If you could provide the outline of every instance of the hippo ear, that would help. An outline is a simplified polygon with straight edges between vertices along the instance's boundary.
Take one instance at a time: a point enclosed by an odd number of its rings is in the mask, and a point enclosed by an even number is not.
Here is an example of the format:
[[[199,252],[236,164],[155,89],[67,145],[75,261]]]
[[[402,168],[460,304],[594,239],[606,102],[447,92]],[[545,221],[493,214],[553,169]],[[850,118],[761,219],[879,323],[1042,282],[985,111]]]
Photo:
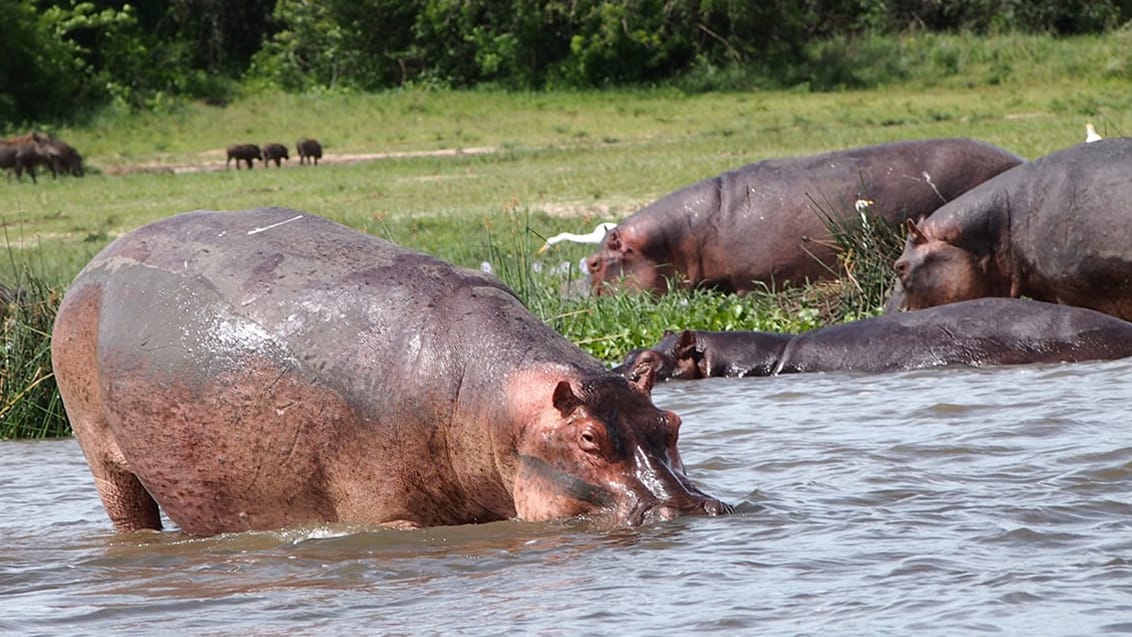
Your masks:
[[[675,350],[675,359],[680,360],[691,358],[696,346],[696,337],[693,331],[685,330],[680,335]]]
[[[568,381],[560,381],[554,390],[553,399],[553,404],[563,417],[570,416],[583,402],[577,397]]]
[[[660,360],[658,356],[653,356],[641,355],[637,360],[628,378],[631,386],[646,397],[651,397],[651,391],[654,386]]]
[[[920,245],[927,243],[928,239],[923,233],[917,225],[916,222],[909,218],[906,221],[906,225],[909,239],[911,240],[912,245]]]
[[[614,228],[607,233],[604,240],[604,247],[611,251],[617,252],[623,250],[621,232],[618,228]]]

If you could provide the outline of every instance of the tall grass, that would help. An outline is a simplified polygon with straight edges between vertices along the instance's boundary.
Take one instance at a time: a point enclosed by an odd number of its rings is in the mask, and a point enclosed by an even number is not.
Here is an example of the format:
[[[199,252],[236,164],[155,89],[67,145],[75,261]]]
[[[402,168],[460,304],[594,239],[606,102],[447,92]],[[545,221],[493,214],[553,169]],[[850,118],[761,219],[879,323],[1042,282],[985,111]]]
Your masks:
[[[0,286],[0,401],[0,439],[57,437],[70,435],[71,431],[55,383],[50,360],[51,331],[63,290],[51,286],[25,268],[18,268],[13,286]]]

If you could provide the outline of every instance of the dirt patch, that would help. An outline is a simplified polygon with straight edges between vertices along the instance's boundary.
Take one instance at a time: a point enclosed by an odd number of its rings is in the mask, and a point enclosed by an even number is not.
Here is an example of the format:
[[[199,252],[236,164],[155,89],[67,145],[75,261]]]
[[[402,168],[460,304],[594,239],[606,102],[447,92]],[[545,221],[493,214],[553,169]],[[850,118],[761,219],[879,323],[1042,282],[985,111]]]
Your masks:
[[[102,166],[103,174],[118,175],[140,173],[163,173],[176,174],[206,172],[217,172],[235,168],[227,167],[224,160],[226,153],[222,150],[211,150],[200,154],[200,161],[192,163],[147,162],[139,164],[114,164]],[[340,165],[382,160],[413,157],[457,157],[467,155],[484,155],[498,152],[497,147],[474,147],[470,148],[443,149],[426,151],[402,151],[379,153],[327,153],[320,159],[319,164]],[[287,162],[283,167],[301,167],[297,159]]]

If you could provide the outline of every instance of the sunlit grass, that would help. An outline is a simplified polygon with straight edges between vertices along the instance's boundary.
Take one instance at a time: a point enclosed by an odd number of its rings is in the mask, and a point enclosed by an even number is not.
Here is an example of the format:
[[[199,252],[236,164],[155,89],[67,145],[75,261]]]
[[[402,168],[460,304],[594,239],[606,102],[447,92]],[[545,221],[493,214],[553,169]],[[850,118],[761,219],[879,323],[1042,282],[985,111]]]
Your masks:
[[[163,114],[106,113],[88,126],[53,131],[79,148],[91,170],[87,177],[0,184],[0,220],[7,232],[9,266],[0,270],[0,284],[29,288],[32,307],[18,309],[16,322],[5,323],[5,343],[20,341],[18,373],[9,357],[2,371],[9,396],[25,396],[14,385],[51,386],[33,373],[45,355],[50,316],[59,294],[84,264],[113,238],[156,219],[195,209],[231,210],[272,205],[303,209],[470,268],[487,262],[543,320],[604,361],[617,361],[630,349],[654,343],[666,329],[756,329],[797,331],[878,312],[898,238],[842,233],[843,257],[851,275],[840,283],[739,296],[692,291],[655,298],[646,295],[581,299],[562,295],[581,275],[576,265],[594,246],[561,245],[541,256],[536,253],[545,237],[563,231],[587,231],[600,221],[619,221],[642,205],[683,186],[754,161],[906,139],[958,136],[980,138],[1031,159],[1083,141],[1086,120],[1107,137],[1131,130],[1132,92],[1128,90],[1132,32],[1124,31],[1104,36],[1058,40],[1042,36],[973,37],[916,34],[881,42],[864,40],[822,43],[831,59],[847,65],[836,78],[872,70],[878,90],[738,90],[698,93],[666,88],[557,93],[398,90],[380,94],[291,95],[251,91],[225,108],[190,103]],[[290,145],[306,134],[324,141],[328,162],[312,169],[291,161],[281,170],[171,172],[187,166],[217,166],[228,143],[277,141]],[[356,163],[334,163],[348,154],[432,151],[439,149],[477,150],[443,156],[400,156]],[[59,413],[51,393],[20,414]],[[168,171],[111,174],[140,166]],[[21,426],[34,421],[9,409]]]

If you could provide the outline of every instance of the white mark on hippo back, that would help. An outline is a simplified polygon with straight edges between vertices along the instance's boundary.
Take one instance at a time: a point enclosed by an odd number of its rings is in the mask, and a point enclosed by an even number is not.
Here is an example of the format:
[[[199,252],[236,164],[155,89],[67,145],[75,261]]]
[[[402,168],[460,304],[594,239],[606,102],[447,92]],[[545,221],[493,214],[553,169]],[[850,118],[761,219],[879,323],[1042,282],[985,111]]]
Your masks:
[[[247,235],[252,235],[281,226],[294,221],[301,219],[304,215],[296,215],[295,217],[266,226],[252,229],[247,232]]]
[[[927,171],[923,171],[922,176],[924,177],[925,181],[932,189],[941,200],[946,202],[946,198],[942,195],[936,186],[933,182],[931,176]]]

